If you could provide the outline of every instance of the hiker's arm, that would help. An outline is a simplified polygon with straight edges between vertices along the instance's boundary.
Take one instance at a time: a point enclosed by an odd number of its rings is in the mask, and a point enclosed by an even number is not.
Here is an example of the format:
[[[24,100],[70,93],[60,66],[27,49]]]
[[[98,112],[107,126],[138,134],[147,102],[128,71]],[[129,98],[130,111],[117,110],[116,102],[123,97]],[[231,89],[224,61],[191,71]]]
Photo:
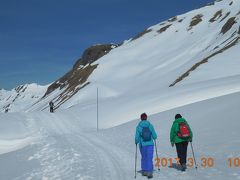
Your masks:
[[[190,137],[189,141],[192,142],[193,134],[191,128],[188,123],[186,124],[188,125],[190,132]]]
[[[152,132],[152,137],[153,139],[157,139],[157,135],[155,130],[153,126],[151,124]]]
[[[135,144],[138,144],[140,141],[140,134],[138,130],[138,126],[136,129],[135,138]]]
[[[176,129],[175,124],[174,122],[171,128],[170,135],[170,140],[171,144],[172,144],[176,143],[174,142],[175,134],[175,127]]]

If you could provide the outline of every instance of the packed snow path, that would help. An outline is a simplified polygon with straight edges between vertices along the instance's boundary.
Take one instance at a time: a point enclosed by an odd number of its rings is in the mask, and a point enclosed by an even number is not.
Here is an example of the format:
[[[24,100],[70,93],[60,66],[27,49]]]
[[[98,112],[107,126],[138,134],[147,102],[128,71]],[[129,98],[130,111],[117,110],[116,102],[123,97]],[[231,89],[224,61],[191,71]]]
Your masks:
[[[70,123],[57,118],[55,115],[44,114],[44,117],[39,118],[28,116],[27,120],[31,127],[31,129],[36,129],[38,126],[39,132],[38,131],[39,142],[36,144],[38,151],[27,159],[30,160],[38,160],[41,167],[30,172],[17,179],[34,179],[38,178],[47,179],[97,179],[101,180],[110,179],[128,179],[131,177],[127,177],[128,171],[130,165],[128,161],[122,161],[122,159],[129,159],[130,154],[121,150],[117,147],[104,141],[99,139],[98,134],[92,130],[86,130],[84,131],[74,126]]]

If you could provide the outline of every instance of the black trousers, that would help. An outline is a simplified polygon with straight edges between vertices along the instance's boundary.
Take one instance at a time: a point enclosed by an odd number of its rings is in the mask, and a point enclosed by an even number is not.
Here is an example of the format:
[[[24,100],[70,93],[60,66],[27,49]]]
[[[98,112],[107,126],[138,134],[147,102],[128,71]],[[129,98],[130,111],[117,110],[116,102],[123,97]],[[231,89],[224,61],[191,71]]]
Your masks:
[[[188,141],[184,141],[184,142],[174,144],[176,145],[177,154],[179,159],[180,159],[180,163],[181,165],[186,164],[187,154]]]
[[[53,113],[54,109],[53,111],[53,107],[50,107],[50,112]]]

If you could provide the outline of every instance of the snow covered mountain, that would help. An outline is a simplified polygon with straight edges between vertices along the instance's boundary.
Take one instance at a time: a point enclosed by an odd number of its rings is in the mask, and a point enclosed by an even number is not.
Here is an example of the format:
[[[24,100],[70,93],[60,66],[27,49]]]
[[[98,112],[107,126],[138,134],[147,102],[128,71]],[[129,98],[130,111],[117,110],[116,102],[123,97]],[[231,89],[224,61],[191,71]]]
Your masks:
[[[10,91],[9,91],[2,89],[0,91],[0,112],[7,112],[24,111],[27,109],[31,107],[31,105],[42,97],[46,91],[48,85],[44,86],[42,86],[35,84],[28,84],[24,85],[21,85]]]
[[[50,94],[56,94],[56,90],[58,92],[55,98],[60,103],[55,107],[58,108],[62,104],[69,99],[88,83],[84,84],[89,76],[92,72],[97,66],[86,66],[90,63],[91,64],[99,58],[108,53],[113,48],[117,47],[117,45],[109,44],[104,45],[95,45],[89,48],[84,52],[82,57],[78,60],[73,67],[73,69],[50,85],[42,86],[35,84],[31,84],[21,85],[10,91],[5,90],[0,88],[0,112],[17,112],[26,111],[33,105],[44,99],[44,98]],[[45,104],[48,105],[48,103]]]
[[[0,179],[13,180],[33,179],[52,180],[98,179],[105,180],[120,179],[125,180],[134,178],[134,160],[135,154],[134,133],[141,112],[146,112],[158,135],[157,146],[160,158],[176,158],[175,149],[171,147],[169,140],[169,131],[176,113],[181,113],[188,121],[193,131],[193,142],[198,168],[197,172],[194,168],[189,168],[183,173],[167,166],[161,168],[160,172],[154,171],[154,179],[212,179],[225,180],[240,179],[239,166],[231,167],[229,163],[229,158],[238,160],[240,146],[239,125],[240,75],[240,0],[223,0],[212,3],[207,6],[169,19],[151,27],[119,45],[110,44],[106,45],[96,45],[87,49],[69,72],[50,85],[40,86],[33,84],[21,86],[11,91],[0,90],[0,107],[2,112],[9,108],[9,113],[5,113],[0,113]],[[214,162],[212,167],[202,167],[202,158],[212,158]],[[48,113],[48,103],[52,100],[56,106],[56,113]],[[97,114],[97,88],[99,93],[99,113]],[[97,116],[99,117],[99,131],[96,130]],[[188,153],[189,158],[193,155],[189,146]],[[140,170],[140,162],[138,158],[137,169]],[[139,174],[138,179],[146,179]]]
[[[86,81],[78,86],[77,90],[67,91],[70,81],[75,82],[86,76],[80,75],[78,80],[73,76],[62,81],[65,87],[61,89],[56,86],[55,90],[48,94],[29,110],[44,110],[51,99],[60,109],[75,108],[88,119],[96,118],[94,113],[89,114],[87,110],[94,112],[96,107],[96,89],[99,88],[99,101],[101,105],[101,112],[100,116],[104,117],[104,122],[101,127],[110,127],[114,118],[114,126],[134,118],[141,112],[146,111],[152,114],[190,103],[240,91],[239,77],[240,73],[239,53],[240,23],[240,1],[224,0],[190,12],[185,14],[176,16],[149,28],[123,43],[92,63],[84,65],[84,67],[76,65],[75,67],[87,69],[94,66],[96,67],[89,75]],[[195,99],[190,95],[198,93],[200,98]],[[61,102],[68,96],[73,97],[62,103]],[[116,118],[115,114],[124,114]],[[177,104],[175,97],[178,97]],[[228,88],[222,88],[228,86]]]
[[[209,84],[222,83],[225,81],[236,79],[240,72],[239,69],[238,53],[239,49],[240,23],[240,2],[236,0],[225,0],[219,1],[205,7],[189,12],[185,14],[176,16],[158,24],[148,28],[135,37],[128,40],[119,46],[114,44],[92,46],[85,51],[82,57],[75,64],[72,70],[46,88],[38,91],[46,90],[44,94],[36,92],[36,97],[40,97],[37,102],[33,99],[31,109],[28,105],[18,109],[28,111],[37,110],[46,110],[49,101],[55,102],[56,108],[66,109],[77,104],[83,105],[91,103],[95,99],[97,86],[100,92],[100,98],[104,101],[108,99],[115,98],[121,99],[126,98],[130,101],[146,97],[136,104],[146,103],[147,96],[163,96],[170,91],[176,90],[181,85],[185,87],[195,83],[201,83],[207,80]],[[1,105],[3,111],[11,104],[15,105],[14,101],[11,103],[4,103],[4,106]],[[11,111],[18,111],[17,108],[10,108]],[[5,90],[1,95],[6,94]],[[148,89],[142,88],[144,85]]]

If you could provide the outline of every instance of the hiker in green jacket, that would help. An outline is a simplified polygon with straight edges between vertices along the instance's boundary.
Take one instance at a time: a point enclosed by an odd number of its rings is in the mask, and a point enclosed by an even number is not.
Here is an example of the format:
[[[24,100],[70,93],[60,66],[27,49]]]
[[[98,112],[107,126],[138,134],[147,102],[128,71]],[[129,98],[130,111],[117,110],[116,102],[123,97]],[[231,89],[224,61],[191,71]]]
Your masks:
[[[190,127],[186,120],[179,114],[178,113],[175,117],[175,119],[171,128],[170,136],[170,140],[172,147],[176,146],[177,153],[181,167],[182,172],[186,170],[187,149],[189,140],[191,143],[193,135]]]

